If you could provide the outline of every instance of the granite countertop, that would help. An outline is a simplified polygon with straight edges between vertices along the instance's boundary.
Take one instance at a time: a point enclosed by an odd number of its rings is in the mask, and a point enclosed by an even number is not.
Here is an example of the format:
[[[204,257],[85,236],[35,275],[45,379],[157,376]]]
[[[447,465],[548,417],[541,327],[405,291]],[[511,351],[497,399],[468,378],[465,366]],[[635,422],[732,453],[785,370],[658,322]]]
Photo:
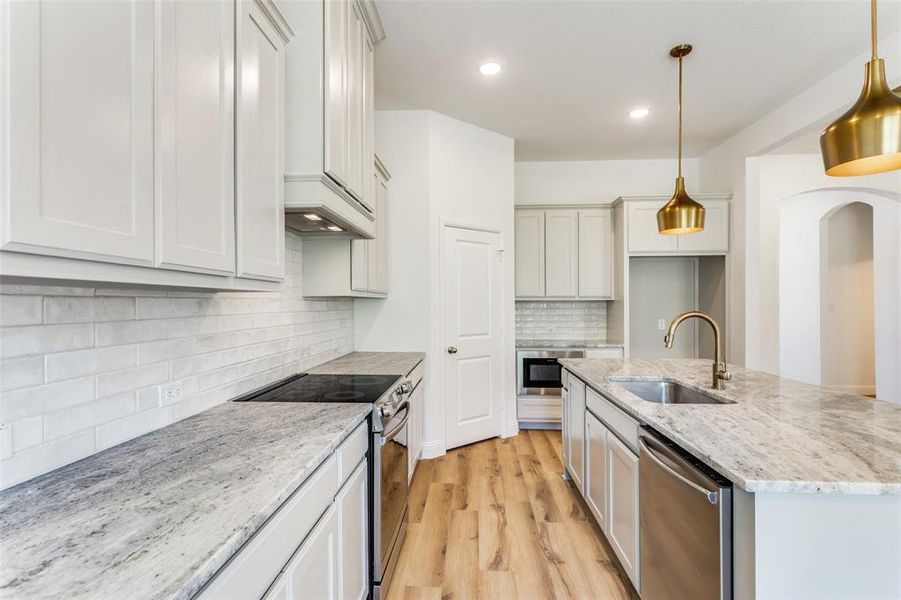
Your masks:
[[[307,372],[314,374],[349,374],[372,375],[395,375],[402,376],[407,374],[420,362],[424,359],[425,354],[421,352],[352,352],[311,369]]]
[[[227,403],[4,491],[0,493],[0,596],[21,598],[189,598],[199,590],[369,414],[371,405],[324,403]]]
[[[901,404],[838,392],[756,371],[730,366],[733,377],[724,390],[711,390],[711,362],[707,360],[641,360],[561,359],[563,365],[636,419],[649,425],[749,492],[792,492],[875,495],[901,495]],[[608,380],[611,376],[653,380],[664,377],[734,402],[721,405],[662,405],[644,401]]]
[[[517,349],[567,349],[571,348],[580,349],[595,349],[618,348],[623,348],[623,344],[619,343],[611,343],[601,340],[527,340],[517,339],[515,344]]]

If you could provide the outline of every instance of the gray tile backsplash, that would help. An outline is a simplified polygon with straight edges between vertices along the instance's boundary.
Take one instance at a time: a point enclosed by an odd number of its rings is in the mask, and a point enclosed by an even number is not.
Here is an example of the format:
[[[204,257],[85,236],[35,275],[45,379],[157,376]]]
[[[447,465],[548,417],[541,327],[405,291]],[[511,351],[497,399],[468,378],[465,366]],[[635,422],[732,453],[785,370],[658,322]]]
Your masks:
[[[606,301],[517,301],[515,314],[516,336],[517,340],[584,340],[601,341],[606,339]]]

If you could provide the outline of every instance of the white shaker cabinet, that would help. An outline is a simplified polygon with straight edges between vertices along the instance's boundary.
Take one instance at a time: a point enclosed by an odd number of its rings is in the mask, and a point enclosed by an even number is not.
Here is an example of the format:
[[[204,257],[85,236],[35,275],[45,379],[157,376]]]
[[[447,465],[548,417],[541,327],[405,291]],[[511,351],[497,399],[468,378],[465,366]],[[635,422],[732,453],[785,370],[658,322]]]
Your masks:
[[[613,241],[612,213],[609,208],[597,209],[579,210],[578,215],[578,297],[586,298],[608,299],[613,297],[613,271],[612,267]]]
[[[639,583],[639,457],[611,432],[607,437],[608,501],[607,526],[606,533],[609,540],[628,575],[638,590]]]
[[[569,210],[546,211],[545,218],[545,295],[549,297],[574,297],[578,295],[578,253],[579,249],[578,236],[578,212]]]
[[[566,460],[567,470],[578,490],[583,491],[584,471],[585,435],[586,389],[585,383],[574,377],[569,377],[567,381],[567,390],[565,398],[565,433],[567,445]]]
[[[2,195],[0,245],[5,250],[127,264],[152,265],[154,258],[153,137],[154,7],[150,1],[124,1],[116,2],[10,2],[3,10],[8,11],[7,40],[0,40],[8,61],[8,85],[0,102],[5,104],[9,155],[2,161],[9,192]]]
[[[288,40],[254,0],[239,0],[237,20],[237,151],[238,161],[236,207],[238,254],[238,276],[265,279],[283,279],[285,264],[283,190],[284,158],[284,123],[285,45]]]
[[[341,518],[340,534],[339,591],[338,597],[344,600],[366,600],[369,590],[368,533],[369,529],[368,490],[367,482],[368,472],[368,463],[364,460],[357,467],[337,496],[336,501],[339,505]]]
[[[726,254],[729,249],[729,196],[720,194],[697,195],[693,197],[705,207],[705,226],[703,231],[690,234],[674,235],[659,234],[656,217],[657,211],[669,199],[664,197],[630,197],[618,199],[616,203],[625,202],[627,226],[625,229],[628,252],[633,254],[658,255],[678,254],[685,255],[714,254]]]
[[[374,194],[375,228],[375,238],[366,240],[352,240],[351,245],[351,289],[355,292],[366,292],[376,294],[388,294],[388,253],[387,183],[390,176],[379,161],[375,174],[368,175],[373,179]]]
[[[518,209],[515,213],[515,293],[516,297],[540,297],[545,295],[545,212],[541,210]]]
[[[226,274],[235,273],[235,189],[234,114],[235,4],[231,2],[188,2],[164,1],[159,3],[159,60],[157,82],[158,114],[158,184],[156,188],[156,222],[158,230],[157,264],[170,268]]]
[[[586,442],[587,446],[586,455],[585,482],[585,500],[602,530],[608,532],[607,509],[607,443],[608,432],[605,426],[591,412],[586,412]]]
[[[293,559],[288,564],[282,576],[287,580],[287,597],[292,600],[340,600],[339,546],[340,542],[340,518],[339,505],[334,504],[328,510],[304,542]]]
[[[350,5],[346,0],[323,1],[324,36],[323,45],[325,55],[323,63],[324,145],[324,172],[341,185],[345,187],[349,183],[348,168],[349,157],[346,142],[349,126],[348,122],[347,47],[348,31],[347,24]]]

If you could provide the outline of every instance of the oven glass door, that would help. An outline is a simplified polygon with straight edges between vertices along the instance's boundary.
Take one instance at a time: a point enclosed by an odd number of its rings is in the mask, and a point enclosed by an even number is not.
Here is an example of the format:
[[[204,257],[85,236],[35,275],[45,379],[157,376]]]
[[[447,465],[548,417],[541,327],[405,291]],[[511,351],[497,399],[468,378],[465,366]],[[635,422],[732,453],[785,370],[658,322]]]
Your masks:
[[[558,389],[562,388],[562,367],[556,358],[522,358],[523,363],[522,368],[523,378],[522,387],[526,389],[533,389],[537,388],[546,389]]]
[[[380,437],[380,459],[379,488],[378,507],[380,520],[379,527],[378,559],[374,564],[378,568],[377,581],[381,580],[406,511],[408,488],[408,474],[407,421],[409,417],[409,404],[402,406],[392,418],[385,424],[383,433]]]

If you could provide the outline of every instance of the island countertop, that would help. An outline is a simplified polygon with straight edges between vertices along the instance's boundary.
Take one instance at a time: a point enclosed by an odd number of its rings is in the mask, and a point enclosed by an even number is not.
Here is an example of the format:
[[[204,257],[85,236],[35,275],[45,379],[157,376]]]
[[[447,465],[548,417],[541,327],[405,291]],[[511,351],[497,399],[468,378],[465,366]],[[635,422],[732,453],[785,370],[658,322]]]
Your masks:
[[[901,495],[901,404],[845,393],[734,366],[729,366],[734,378],[721,390],[711,390],[711,362],[707,360],[645,360],[559,359],[566,368],[630,415],[665,435],[748,492],[789,492],[878,495]],[[731,401],[735,404],[685,405],[662,405],[643,400],[610,381],[610,377],[651,380],[668,379]]]
[[[371,405],[324,403],[233,403],[229,402],[19,485],[0,492],[0,596],[19,598],[121,598],[125,589],[129,598],[191,598],[302,484],[371,411]]]

